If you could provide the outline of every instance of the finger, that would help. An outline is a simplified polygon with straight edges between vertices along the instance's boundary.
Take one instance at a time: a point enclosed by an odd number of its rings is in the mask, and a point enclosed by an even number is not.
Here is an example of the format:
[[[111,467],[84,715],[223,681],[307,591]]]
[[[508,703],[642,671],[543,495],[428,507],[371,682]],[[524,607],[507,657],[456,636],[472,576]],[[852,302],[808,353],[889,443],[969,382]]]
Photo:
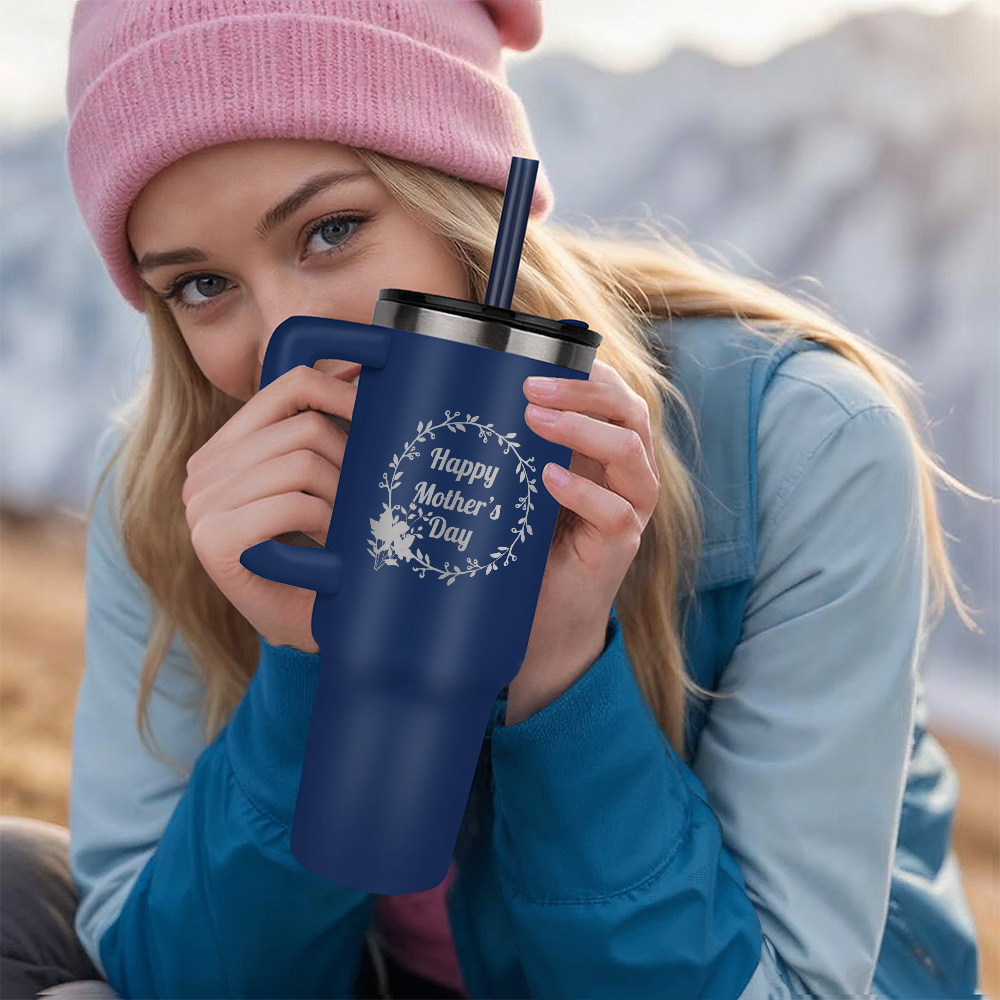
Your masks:
[[[203,516],[212,516],[218,511],[234,511],[262,498],[290,493],[299,493],[324,500],[332,513],[340,476],[340,469],[308,448],[286,453],[282,454],[244,470],[238,471],[210,484],[194,495],[188,504],[186,514],[189,525],[198,525]]]
[[[643,527],[632,504],[623,496],[584,477],[575,475],[556,463],[547,463],[542,470],[543,479],[552,496],[564,507],[569,508],[596,531],[603,540],[616,542],[624,536],[630,535],[637,550]],[[567,483],[560,483],[556,477],[561,469],[569,478]]]
[[[554,378],[551,383],[556,390],[551,393],[543,393],[533,386],[530,377],[524,381],[523,390],[528,400],[550,408],[573,410],[607,420],[613,424],[631,428],[640,435],[651,465],[655,465],[648,407],[643,397],[633,390],[612,366],[595,358],[589,380]]]
[[[336,375],[331,375],[304,365],[300,365],[282,374],[249,399],[213,437],[210,441],[189,460],[188,473],[192,474],[211,458],[217,450],[266,427],[305,410],[314,410],[352,420],[355,401],[358,387]]]
[[[531,429],[547,439],[568,446],[576,452],[599,463],[603,470],[604,486],[621,496],[639,513],[645,525],[659,499],[659,480],[652,467],[644,444],[639,434],[631,428],[601,421],[582,413],[542,408],[532,403],[526,408],[525,419]],[[544,422],[540,417],[550,413],[555,419],[551,422]]]
[[[235,510],[214,512],[201,521],[192,532],[192,542],[196,550],[211,561],[216,561],[221,565],[231,565],[233,553],[242,553],[246,548],[289,532],[300,530],[308,533],[325,531],[329,524],[331,510],[322,499],[295,492],[265,497]],[[244,569],[236,560],[239,571]]]
[[[203,459],[193,473],[189,474],[182,488],[182,500],[187,506],[193,496],[212,483],[235,473],[244,473],[254,466],[269,459],[301,449],[309,449],[338,468],[342,467],[346,446],[347,434],[333,423],[330,417],[317,411],[303,411],[262,429],[255,434],[253,443],[221,450]]]

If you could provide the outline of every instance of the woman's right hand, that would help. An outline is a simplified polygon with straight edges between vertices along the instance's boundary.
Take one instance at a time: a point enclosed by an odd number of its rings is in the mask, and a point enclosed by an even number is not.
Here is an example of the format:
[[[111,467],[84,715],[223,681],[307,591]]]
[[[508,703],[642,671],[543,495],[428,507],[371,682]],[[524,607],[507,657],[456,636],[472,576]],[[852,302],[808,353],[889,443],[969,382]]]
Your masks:
[[[313,654],[319,651],[310,628],[316,592],[264,579],[250,572],[240,562],[241,553],[256,544],[299,529],[324,546],[337,491],[348,435],[325,414],[352,419],[357,387],[350,382],[361,370],[360,365],[333,376],[302,364],[279,376],[249,399],[187,462],[187,476],[182,492],[192,544],[201,563],[224,595],[271,645],[288,645]]]

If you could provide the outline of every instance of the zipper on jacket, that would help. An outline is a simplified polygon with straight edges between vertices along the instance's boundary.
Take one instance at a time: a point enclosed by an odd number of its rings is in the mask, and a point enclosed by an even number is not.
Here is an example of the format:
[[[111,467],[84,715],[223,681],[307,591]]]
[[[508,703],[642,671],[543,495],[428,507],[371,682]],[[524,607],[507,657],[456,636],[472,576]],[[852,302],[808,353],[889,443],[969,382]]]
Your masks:
[[[890,898],[889,905],[888,920],[899,932],[906,941],[911,953],[928,973],[940,982],[944,981],[936,965],[925,948],[910,929],[900,914],[899,902]]]

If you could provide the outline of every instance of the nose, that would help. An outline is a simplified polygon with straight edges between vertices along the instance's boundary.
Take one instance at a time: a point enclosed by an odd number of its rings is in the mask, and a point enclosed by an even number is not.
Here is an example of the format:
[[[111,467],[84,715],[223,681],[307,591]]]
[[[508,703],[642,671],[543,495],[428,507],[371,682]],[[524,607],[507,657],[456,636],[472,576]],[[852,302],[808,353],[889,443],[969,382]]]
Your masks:
[[[260,391],[264,363],[269,345],[272,339],[275,329],[285,320],[294,315],[309,315],[309,313],[301,313],[293,311],[288,311],[273,319],[266,320],[262,325],[262,333],[258,334],[257,341],[257,351],[255,361],[254,392]]]
[[[274,330],[285,320],[294,315],[309,315],[308,309],[299,307],[304,305],[296,294],[294,280],[282,275],[275,273],[259,279],[254,286],[254,298],[257,316],[256,329],[253,334],[255,341],[255,367],[253,388],[255,393],[260,390],[263,365]]]
[[[325,361],[329,363],[318,365],[321,370],[357,386],[362,368],[362,364],[335,359],[316,359],[320,362]],[[255,394],[260,391],[263,366],[268,346],[277,326],[291,315],[312,315],[321,316],[325,314],[321,311],[314,312],[294,312],[284,316],[270,327],[270,332],[260,338],[255,368],[253,390]]]
[[[314,290],[310,296],[309,290],[296,274],[275,268],[265,270],[255,285],[254,297],[257,305],[258,322],[255,391],[259,391],[264,360],[275,329],[283,322],[293,316],[325,316],[324,308],[329,310],[329,301],[325,305],[318,301]]]
[[[257,355],[255,361],[255,370],[253,388],[254,393],[260,392],[263,364],[267,349],[274,328],[272,327],[271,332],[262,337],[258,338],[258,346]]]
[[[259,392],[264,363],[274,330],[291,316],[342,317],[365,321],[371,315],[370,307],[365,308],[348,293],[343,299],[331,294],[330,289],[293,266],[263,258],[260,265],[250,282],[251,294],[255,306],[256,330],[251,336],[255,339],[256,353],[253,392]],[[343,359],[323,358],[314,367],[356,385],[363,366]],[[357,316],[360,311],[366,317]]]

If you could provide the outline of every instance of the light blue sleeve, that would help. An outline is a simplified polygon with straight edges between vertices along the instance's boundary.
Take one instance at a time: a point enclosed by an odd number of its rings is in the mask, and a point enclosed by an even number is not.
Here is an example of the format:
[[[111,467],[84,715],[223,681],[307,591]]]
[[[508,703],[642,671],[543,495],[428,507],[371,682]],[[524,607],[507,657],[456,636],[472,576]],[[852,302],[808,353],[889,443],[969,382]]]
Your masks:
[[[758,569],[745,613],[742,636],[718,688],[734,697],[713,702],[692,767],[703,782],[730,849],[741,868],[765,938],[780,957],[782,972],[799,996],[869,996],[883,934],[912,727],[926,591],[926,557],[916,461],[903,422],[880,388],[852,363],[828,351],[793,355],[779,368],[762,401],[758,435]]]
[[[613,609],[604,653],[565,693],[510,728],[500,719],[491,741],[495,788],[494,860],[503,904],[532,995],[551,998],[685,996],[753,1000],[868,995],[884,926],[911,726],[925,573],[916,466],[901,417],[851,363],[824,351],[786,360],[785,374],[769,386],[759,434],[759,563],[740,643],[724,675],[721,690],[736,690],[734,698],[713,702],[692,769],[664,742],[640,696]]]
[[[139,741],[135,715],[141,663],[148,638],[150,615],[147,590],[124,556],[111,502],[114,469],[99,493],[88,529],[86,567],[86,664],[78,696],[73,736],[70,805],[70,868],[80,896],[74,925],[83,946],[103,976],[123,997],[352,996],[374,897],[329,881],[304,868],[291,855],[289,837],[320,657],[263,642],[260,659],[243,699],[219,734],[207,746],[202,733],[199,700],[204,689],[181,642],[176,641],[158,675],[150,705],[155,744],[181,764],[179,773],[155,758]],[[98,446],[93,481],[110,452],[114,430],[107,431]]]
[[[141,661],[151,624],[144,584],[123,557],[111,510],[115,469],[110,470],[102,486],[87,531],[85,583],[86,603],[85,666],[78,691],[72,741],[72,765],[69,801],[70,865],[80,899],[75,918],[76,934],[102,976],[108,977],[98,948],[104,932],[119,913],[140,872],[154,852],[168,818],[185,790],[191,766],[206,746],[196,705],[205,689],[177,635],[172,641],[149,701],[153,744],[177,765],[174,769],[154,760],[138,738],[136,715]],[[108,426],[99,439],[91,472],[88,495],[92,495],[98,478],[122,432],[115,426]]]

